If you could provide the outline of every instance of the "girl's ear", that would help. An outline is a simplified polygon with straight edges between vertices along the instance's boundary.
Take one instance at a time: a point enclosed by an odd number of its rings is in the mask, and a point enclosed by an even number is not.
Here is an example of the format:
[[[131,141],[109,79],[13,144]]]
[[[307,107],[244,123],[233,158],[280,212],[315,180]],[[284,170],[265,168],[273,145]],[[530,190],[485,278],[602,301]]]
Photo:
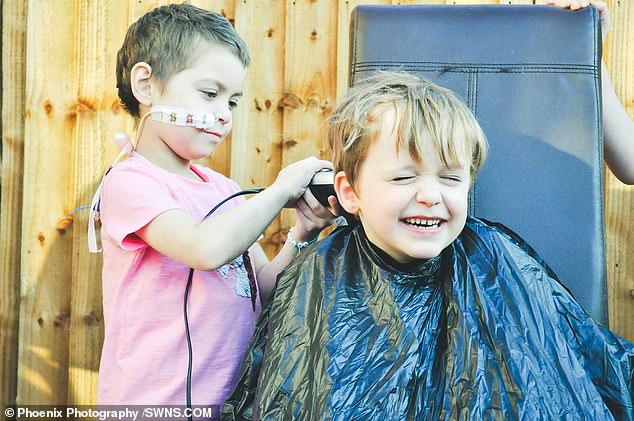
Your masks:
[[[359,213],[358,199],[357,195],[349,181],[346,175],[343,171],[339,171],[334,178],[334,188],[341,206],[344,210],[350,214],[355,215]]]
[[[140,105],[151,106],[152,102],[152,85],[151,81],[152,73],[152,69],[150,65],[144,62],[139,62],[132,67],[130,76],[131,82],[131,88],[134,95]]]

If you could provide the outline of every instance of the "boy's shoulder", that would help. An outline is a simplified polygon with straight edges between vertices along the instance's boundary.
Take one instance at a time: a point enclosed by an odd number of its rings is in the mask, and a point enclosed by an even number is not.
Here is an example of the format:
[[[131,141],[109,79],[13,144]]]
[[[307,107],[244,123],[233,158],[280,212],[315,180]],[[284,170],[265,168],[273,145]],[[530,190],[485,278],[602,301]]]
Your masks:
[[[513,249],[518,255],[524,255],[535,262],[535,264],[541,267],[552,278],[557,279],[556,275],[545,261],[530,244],[517,233],[507,226],[499,222],[495,222],[472,216],[468,216],[464,229],[454,243],[454,247],[462,248],[468,253],[476,251],[485,255],[499,253],[501,248],[506,250]]]
[[[459,237],[475,235],[485,238],[490,238],[494,237],[512,235],[519,238],[519,235],[515,234],[512,230],[505,225],[501,223],[487,220],[487,219],[477,217],[469,215],[465,224],[465,226]]]
[[[532,296],[529,301],[537,300],[542,306],[554,305],[553,297],[556,296],[558,301],[565,301],[567,306],[574,300],[570,292],[548,264],[527,241],[518,234],[503,224],[473,217],[469,217],[463,231],[451,246],[451,256],[450,265],[454,266],[454,272],[465,273],[473,269],[475,284],[490,286],[494,284],[501,288],[514,288],[518,296],[528,291]]]

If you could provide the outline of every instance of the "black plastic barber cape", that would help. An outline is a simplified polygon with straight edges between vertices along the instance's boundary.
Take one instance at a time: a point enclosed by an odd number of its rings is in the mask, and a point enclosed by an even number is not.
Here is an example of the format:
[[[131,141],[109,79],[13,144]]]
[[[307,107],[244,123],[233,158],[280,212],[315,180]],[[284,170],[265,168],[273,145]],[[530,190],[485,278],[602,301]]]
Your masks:
[[[550,6],[515,5],[485,6],[359,6],[352,12],[350,34],[350,84],[379,70],[404,70],[432,80],[455,91],[471,108],[488,137],[490,152],[471,193],[470,214],[502,223],[521,235],[547,262],[585,310],[598,322],[608,326],[603,201],[603,163],[600,88],[601,33],[598,12],[592,7],[574,12]]]

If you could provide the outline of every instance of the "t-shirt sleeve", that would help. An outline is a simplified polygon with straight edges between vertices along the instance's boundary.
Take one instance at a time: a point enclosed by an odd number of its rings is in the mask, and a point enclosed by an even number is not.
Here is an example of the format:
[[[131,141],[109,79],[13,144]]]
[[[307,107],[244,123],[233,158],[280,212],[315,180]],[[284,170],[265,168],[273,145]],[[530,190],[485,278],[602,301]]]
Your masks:
[[[121,247],[131,250],[143,247],[147,244],[134,233],[149,223],[160,214],[171,209],[182,209],[181,205],[175,201],[168,189],[160,179],[159,176],[135,167],[128,166],[121,168],[115,168],[106,176],[101,198],[100,213],[102,224],[102,234],[110,236],[113,242]]]

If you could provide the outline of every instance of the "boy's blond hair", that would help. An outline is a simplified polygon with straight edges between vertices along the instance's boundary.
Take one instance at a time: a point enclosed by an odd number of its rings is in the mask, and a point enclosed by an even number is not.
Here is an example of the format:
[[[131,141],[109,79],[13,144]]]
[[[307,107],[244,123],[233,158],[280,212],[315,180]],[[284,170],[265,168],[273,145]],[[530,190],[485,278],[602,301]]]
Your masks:
[[[171,4],[158,7],[142,16],[128,28],[123,44],[118,53],[117,60],[117,86],[120,99],[125,108],[135,117],[139,117],[139,105],[132,91],[130,78],[133,66],[141,61],[150,65],[152,69],[152,76],[163,85],[175,74],[189,67],[197,57],[201,42],[213,42],[227,48],[236,55],[245,68],[250,64],[250,58],[247,45],[226,18],[216,13],[188,4]]]
[[[401,117],[395,128],[397,133],[397,148],[405,147],[416,161],[424,161],[422,142],[429,135],[443,163],[449,167],[455,165],[460,166],[465,165],[464,159],[469,157],[471,177],[472,181],[484,162],[487,152],[487,144],[486,137],[471,111],[453,92],[430,81],[407,73],[395,72],[379,72],[357,83],[351,87],[336,107],[329,120],[328,138],[333,157],[335,171],[344,171],[350,183],[353,187],[370,146],[377,140],[380,129],[379,125],[380,117],[389,107],[396,107]]]

